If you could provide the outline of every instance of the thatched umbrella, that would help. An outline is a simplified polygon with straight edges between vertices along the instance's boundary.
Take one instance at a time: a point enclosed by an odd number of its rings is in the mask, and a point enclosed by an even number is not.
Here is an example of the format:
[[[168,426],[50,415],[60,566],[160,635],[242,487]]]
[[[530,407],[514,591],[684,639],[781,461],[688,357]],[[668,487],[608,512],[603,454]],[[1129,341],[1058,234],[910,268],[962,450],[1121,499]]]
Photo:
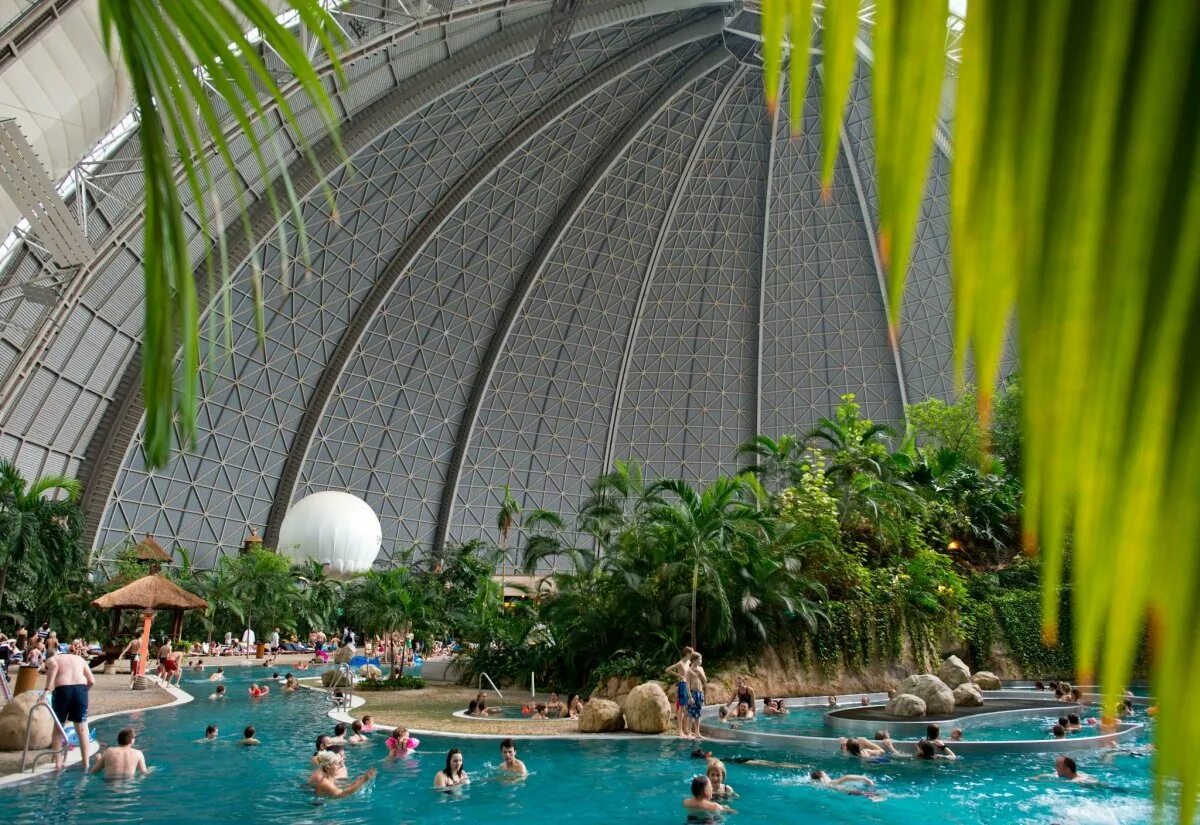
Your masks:
[[[112,611],[112,635],[116,635],[119,628],[121,611],[128,609],[141,610],[144,622],[141,644],[141,661],[145,664],[148,655],[150,626],[156,610],[169,609],[174,613],[171,635],[177,641],[181,632],[184,611],[192,609],[206,609],[208,605],[205,600],[185,590],[159,573],[152,573],[93,601],[91,606]]]
[[[169,564],[173,559],[151,535],[147,534],[145,538],[134,547],[135,558],[141,562],[145,562],[150,573],[158,573],[163,564]]]

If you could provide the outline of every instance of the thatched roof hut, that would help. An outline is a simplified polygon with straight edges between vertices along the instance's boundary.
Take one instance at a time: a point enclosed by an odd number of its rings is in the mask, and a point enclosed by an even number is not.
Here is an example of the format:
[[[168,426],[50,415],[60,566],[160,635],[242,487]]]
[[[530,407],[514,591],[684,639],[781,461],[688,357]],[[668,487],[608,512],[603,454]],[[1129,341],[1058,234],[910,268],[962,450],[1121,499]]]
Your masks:
[[[113,630],[114,636],[119,625],[121,611],[126,609],[147,611],[166,610],[175,611],[172,634],[176,639],[181,631],[183,611],[193,609],[205,609],[209,606],[205,600],[185,590],[161,574],[152,573],[112,592],[105,594],[92,602],[93,607],[113,611]]]

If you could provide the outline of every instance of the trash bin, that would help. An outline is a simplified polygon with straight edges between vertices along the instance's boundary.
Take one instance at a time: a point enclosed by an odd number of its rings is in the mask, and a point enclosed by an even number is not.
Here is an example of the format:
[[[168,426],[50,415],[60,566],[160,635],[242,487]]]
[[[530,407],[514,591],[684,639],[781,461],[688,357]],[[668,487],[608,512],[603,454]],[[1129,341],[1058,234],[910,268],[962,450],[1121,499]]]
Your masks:
[[[256,647],[256,654],[258,658],[264,658],[266,654],[266,650],[267,646],[265,643],[258,643]]]
[[[38,667],[26,665],[21,665],[18,669],[18,675],[13,690],[13,696],[17,695],[27,691],[35,689],[38,676]]]

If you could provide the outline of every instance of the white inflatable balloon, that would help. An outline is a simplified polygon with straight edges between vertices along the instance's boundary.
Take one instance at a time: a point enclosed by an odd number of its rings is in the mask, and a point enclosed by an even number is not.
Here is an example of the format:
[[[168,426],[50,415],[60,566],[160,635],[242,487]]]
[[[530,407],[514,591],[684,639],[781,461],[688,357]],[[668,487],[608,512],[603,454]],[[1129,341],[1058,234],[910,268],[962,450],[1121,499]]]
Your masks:
[[[285,515],[279,534],[279,551],[296,561],[315,560],[327,566],[328,574],[336,578],[346,578],[370,569],[381,548],[382,532],[378,517],[365,501],[346,492],[325,491],[312,494],[293,504]]]

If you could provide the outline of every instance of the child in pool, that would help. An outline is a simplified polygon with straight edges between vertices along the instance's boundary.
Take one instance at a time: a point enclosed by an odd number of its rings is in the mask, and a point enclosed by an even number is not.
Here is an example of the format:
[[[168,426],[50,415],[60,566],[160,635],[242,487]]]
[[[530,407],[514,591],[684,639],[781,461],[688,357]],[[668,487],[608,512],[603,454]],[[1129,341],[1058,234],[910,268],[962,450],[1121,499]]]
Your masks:
[[[810,779],[816,784],[851,795],[867,797],[879,801],[878,797],[874,790],[876,784],[869,778],[862,775],[847,774],[837,778],[832,778],[825,772],[821,770],[813,770],[810,774]],[[853,783],[865,785],[867,789],[846,787],[842,786]]]
[[[691,784],[691,796],[682,801],[683,807],[689,811],[699,811],[725,813],[735,813],[734,809],[714,801],[712,783],[706,775],[700,775],[693,778]]]
[[[407,728],[401,727],[396,727],[393,732],[386,742],[389,753],[389,759],[401,758],[409,756],[415,749],[419,743],[419,741],[410,737]]]

